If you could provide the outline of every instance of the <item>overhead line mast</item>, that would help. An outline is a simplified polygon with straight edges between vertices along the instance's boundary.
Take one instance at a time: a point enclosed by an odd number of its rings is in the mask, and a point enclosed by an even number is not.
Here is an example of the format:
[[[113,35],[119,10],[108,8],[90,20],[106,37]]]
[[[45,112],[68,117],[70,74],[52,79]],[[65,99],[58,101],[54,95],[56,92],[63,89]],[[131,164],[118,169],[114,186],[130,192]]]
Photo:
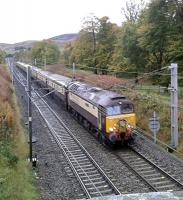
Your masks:
[[[32,161],[32,111],[31,96],[31,70],[29,65],[27,68],[27,86],[28,102],[28,123],[29,139],[29,157],[31,163]]]
[[[177,84],[178,86],[177,77],[177,69],[178,67],[176,63],[172,63],[170,67],[169,67],[171,70],[171,88],[169,88],[171,92],[171,146],[176,149],[178,145],[178,89]]]

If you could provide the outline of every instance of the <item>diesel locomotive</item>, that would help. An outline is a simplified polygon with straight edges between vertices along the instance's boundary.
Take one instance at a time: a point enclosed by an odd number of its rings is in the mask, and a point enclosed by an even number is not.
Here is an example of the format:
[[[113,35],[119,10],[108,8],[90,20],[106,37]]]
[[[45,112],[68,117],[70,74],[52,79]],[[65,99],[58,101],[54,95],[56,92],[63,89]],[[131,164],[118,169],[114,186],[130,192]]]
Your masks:
[[[34,66],[31,66],[32,76],[33,79],[38,79],[42,85],[47,88],[54,89],[57,96],[64,102],[67,109],[89,130],[95,134],[101,142],[104,142],[112,146],[119,144],[127,144],[133,140],[133,129],[136,124],[136,115],[135,115],[133,103],[125,96],[85,83],[60,75],[51,73],[47,71],[42,70]],[[20,68],[26,72],[27,68],[27,64],[21,62],[17,62],[16,66]]]

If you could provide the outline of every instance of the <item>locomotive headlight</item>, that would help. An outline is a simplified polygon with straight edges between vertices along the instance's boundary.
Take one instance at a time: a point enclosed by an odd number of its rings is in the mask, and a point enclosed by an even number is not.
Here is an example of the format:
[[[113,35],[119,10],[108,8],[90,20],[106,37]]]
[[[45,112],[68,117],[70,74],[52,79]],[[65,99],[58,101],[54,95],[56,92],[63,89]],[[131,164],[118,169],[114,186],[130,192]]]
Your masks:
[[[112,132],[113,132],[114,129],[113,128],[109,128],[109,131]]]
[[[118,121],[118,123],[121,127],[125,127],[127,122],[126,121],[125,119],[122,119]]]
[[[133,128],[133,126],[128,124],[127,127],[128,128]]]

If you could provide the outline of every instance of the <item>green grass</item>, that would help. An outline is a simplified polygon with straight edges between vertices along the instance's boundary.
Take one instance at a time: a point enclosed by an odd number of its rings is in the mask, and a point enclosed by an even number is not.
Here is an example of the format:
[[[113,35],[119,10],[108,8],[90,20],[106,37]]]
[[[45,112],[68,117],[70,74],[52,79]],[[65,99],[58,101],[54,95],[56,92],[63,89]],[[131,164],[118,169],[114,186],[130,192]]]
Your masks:
[[[151,86],[147,85],[149,86],[142,86],[144,90],[134,90],[124,91],[122,92],[126,94],[125,95],[129,96],[135,105],[135,108],[138,120],[137,125],[147,132],[150,136],[152,134],[151,133],[148,126],[149,122],[149,118],[152,117],[154,111],[155,111],[160,122],[160,129],[158,133],[157,134],[157,138],[161,141],[167,144],[170,144],[171,136],[170,130],[171,124],[170,109],[170,94],[166,93],[161,93],[158,91],[156,86]],[[179,121],[179,145],[177,149],[179,151],[183,154],[183,121]],[[178,115],[183,117],[183,110],[179,109]],[[179,104],[183,101],[179,99]]]

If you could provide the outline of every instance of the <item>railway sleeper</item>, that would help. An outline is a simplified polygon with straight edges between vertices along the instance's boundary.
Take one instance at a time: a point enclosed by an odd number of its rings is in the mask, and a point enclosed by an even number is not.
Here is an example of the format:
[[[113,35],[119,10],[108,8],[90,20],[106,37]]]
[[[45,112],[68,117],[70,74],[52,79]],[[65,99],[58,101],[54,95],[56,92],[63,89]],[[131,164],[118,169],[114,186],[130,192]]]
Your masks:
[[[77,160],[74,158],[70,158],[71,161],[72,159],[73,164],[75,162],[80,163],[81,162],[82,163],[88,161],[88,158],[84,159],[77,159]]]
[[[96,186],[93,184],[95,186],[91,187],[86,186],[88,187],[87,188],[89,191],[96,190],[96,187],[99,191],[99,189],[103,189],[105,191],[106,188],[110,188],[110,186],[108,184]],[[112,189],[108,189],[111,190],[112,192]],[[100,190],[101,192],[103,191],[101,190]]]
[[[132,164],[134,163],[137,164],[144,163],[144,160],[140,159],[136,160],[134,160],[130,163]]]
[[[86,173],[84,174],[80,172],[77,173],[82,177],[87,177],[89,178],[94,177],[98,177],[96,176],[101,177],[101,173],[100,175],[97,171],[94,171],[90,172],[92,171],[88,172],[86,175]]]
[[[88,165],[93,166],[89,161],[87,162],[79,163],[80,166],[84,166]]]
[[[81,154],[78,155],[77,152],[75,155],[74,152],[70,152],[70,156],[71,155],[78,158],[81,157],[83,157],[82,151]],[[86,157],[86,156],[85,155],[85,157]]]
[[[66,150],[68,149],[77,148],[78,150],[78,145],[74,144],[73,145],[68,147],[69,146],[66,147],[62,147]],[[70,143],[66,144],[68,143],[65,144],[70,145]],[[70,151],[70,150],[69,149],[69,151]]]
[[[82,171],[89,172],[92,170],[96,171],[95,168],[96,167],[86,168],[82,167],[82,168],[80,166],[76,167],[77,172],[78,171]]]
[[[160,185],[167,185],[173,183],[169,180],[164,180],[166,181],[161,181],[153,183],[153,184],[157,186]]]
[[[168,184],[170,185],[165,185],[159,186],[156,188],[160,191],[167,191],[171,189],[172,191],[172,188],[177,188],[175,189],[179,188],[177,186],[173,184]]]
[[[98,177],[94,178],[90,178],[90,181],[96,182],[94,181],[100,181],[98,180],[102,181],[104,179],[101,177]],[[87,177],[83,177],[85,178],[82,178],[83,182],[88,182],[88,178]]]
[[[87,186],[94,185],[98,187],[99,186],[107,182],[103,180],[102,181],[94,182],[94,181],[84,184]]]
[[[96,197],[101,196],[101,193],[97,192],[91,192],[90,195],[91,193],[92,197]],[[109,191],[105,191],[107,192],[102,192],[102,196],[104,196],[105,194],[105,196],[113,194],[111,190],[111,192]]]
[[[106,194],[104,195],[111,194],[113,193],[113,190],[111,189],[107,189],[100,191],[96,191],[96,188],[95,191],[91,191],[90,189],[90,194],[95,195],[93,194],[101,194],[103,195]],[[99,195],[97,195],[97,196],[98,196]]]
[[[95,171],[91,171],[87,172],[87,176],[90,176],[94,174],[99,174],[100,175],[97,170],[93,170]],[[84,174],[82,172],[78,172],[78,174]]]
[[[165,179],[165,177],[161,177],[157,176],[159,177],[148,178],[149,181],[154,181],[161,180]],[[145,178],[146,178],[146,177],[145,176]]]
[[[153,177],[155,174],[159,174],[157,175],[162,176],[158,173],[153,169],[153,170],[142,171],[138,172],[144,175],[142,176],[150,175],[150,173]]]
[[[152,165],[151,167],[148,163],[142,163],[138,164],[134,163],[133,164],[131,163],[129,164],[135,167],[141,168],[145,167],[149,167],[149,165],[152,169]]]
[[[155,169],[151,166],[145,165],[143,166],[135,166],[133,167],[138,169],[136,170],[146,171],[150,169],[153,170]]]
[[[69,158],[73,159],[72,158],[77,160],[80,159],[78,160],[82,159],[86,159],[84,158],[89,159],[85,156],[87,155],[78,156],[80,155],[76,156],[78,155],[74,155],[70,154],[69,156],[68,154]]]

